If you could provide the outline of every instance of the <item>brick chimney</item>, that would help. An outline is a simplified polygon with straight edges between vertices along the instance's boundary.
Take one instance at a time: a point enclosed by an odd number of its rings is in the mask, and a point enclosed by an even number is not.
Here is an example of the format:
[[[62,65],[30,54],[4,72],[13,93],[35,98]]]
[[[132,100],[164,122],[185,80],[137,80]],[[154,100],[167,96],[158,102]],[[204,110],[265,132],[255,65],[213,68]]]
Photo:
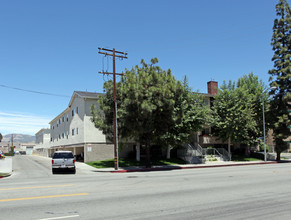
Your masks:
[[[208,83],[207,81],[208,93],[208,94],[212,95],[216,95],[218,90],[218,82],[214,81],[209,81]]]

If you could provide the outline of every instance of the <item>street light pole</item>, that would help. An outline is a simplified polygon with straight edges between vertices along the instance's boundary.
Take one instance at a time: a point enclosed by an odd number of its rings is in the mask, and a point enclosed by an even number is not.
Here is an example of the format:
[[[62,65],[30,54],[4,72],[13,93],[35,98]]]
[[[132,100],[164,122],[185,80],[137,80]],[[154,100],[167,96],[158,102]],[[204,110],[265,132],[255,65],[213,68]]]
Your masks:
[[[267,161],[266,148],[266,139],[265,135],[266,137],[265,132],[265,120],[264,105],[264,99],[262,94],[262,101],[263,115],[263,128],[264,142],[264,161],[266,162]]]

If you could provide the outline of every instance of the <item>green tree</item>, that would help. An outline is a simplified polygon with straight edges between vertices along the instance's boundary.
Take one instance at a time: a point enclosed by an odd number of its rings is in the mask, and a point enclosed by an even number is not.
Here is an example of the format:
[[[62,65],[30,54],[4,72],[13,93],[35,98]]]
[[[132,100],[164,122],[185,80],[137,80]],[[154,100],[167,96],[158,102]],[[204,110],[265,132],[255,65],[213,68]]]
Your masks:
[[[274,63],[274,68],[269,71],[270,77],[270,87],[276,87],[276,89],[272,89],[270,93],[274,97],[271,101],[271,112],[273,120],[272,124],[274,141],[275,141],[275,148],[277,155],[277,160],[280,160],[280,154],[288,148],[288,144],[284,141],[291,135],[290,126],[291,116],[288,111],[290,111],[291,95],[291,39],[290,35],[291,31],[291,13],[289,5],[286,0],[280,0],[276,6],[276,14],[278,18],[274,19],[273,34],[271,44],[273,48],[274,54],[272,60]]]
[[[192,92],[192,89],[189,87],[187,77],[185,76],[183,83],[178,82],[177,88],[175,96],[174,116],[174,120],[169,129],[165,134],[161,136],[162,142],[166,146],[171,147],[186,143],[189,141],[190,135],[193,131],[194,132],[201,130],[205,124],[209,123],[210,119],[210,110],[204,103],[204,99],[202,95],[196,92]]]
[[[238,143],[243,143],[248,145],[252,143],[252,139],[249,138],[250,131],[255,129],[256,124],[253,115],[253,107],[252,100],[245,89],[241,87],[236,87],[235,82],[229,81],[229,83],[224,82],[215,98],[213,105],[213,123],[215,128],[214,134],[218,136],[218,138],[225,142],[228,141],[228,150],[231,154],[230,144],[231,142]]]
[[[96,128],[100,129],[103,133],[109,140],[113,142],[113,114],[114,110],[113,95],[113,84],[112,80],[109,81],[104,83],[103,86],[104,95],[100,95],[96,104],[91,106],[91,112],[92,116],[91,119],[94,124]]]
[[[0,134],[0,142],[1,142],[3,137],[1,133]]]
[[[264,102],[264,108],[265,106],[264,112],[267,112],[266,108],[270,107],[269,106],[269,96],[266,85],[264,84],[262,80],[259,80],[258,76],[257,76],[252,73],[249,74],[239,78],[237,84],[237,88],[241,88],[247,92],[251,101],[253,109],[253,117],[256,123],[256,127],[253,129],[249,131],[249,137],[253,142],[254,143],[258,142],[258,138],[263,136],[263,108],[262,110],[263,105],[262,102]],[[266,117],[265,124],[267,125],[269,124],[267,119]],[[268,128],[268,126],[265,127]]]
[[[150,150],[153,145],[170,146],[183,142],[189,137],[191,130],[202,126],[206,117],[206,112],[201,100],[198,95],[194,95],[190,90],[186,82],[182,83],[176,80],[170,70],[165,71],[156,65],[158,59],[154,57],[148,65],[143,59],[140,66],[136,66],[130,70],[126,70],[121,80],[117,85],[118,103],[118,121],[119,137],[136,141],[146,148],[147,166],[150,166]],[[112,86],[112,82],[104,83],[105,95],[99,98],[98,103],[100,107],[99,112],[92,106],[92,120],[97,128],[101,129],[105,135],[112,134],[112,117],[113,113]]]
[[[160,137],[168,131],[170,126],[173,124],[174,118],[173,112],[175,104],[175,97],[177,86],[177,82],[172,74],[170,70],[164,71],[158,66],[154,65],[158,62],[157,58],[151,59],[151,64],[146,64],[144,60],[141,61],[141,67],[136,66],[130,70],[127,70],[121,80],[122,85],[121,88],[121,98],[122,102],[120,114],[120,122],[122,125],[121,133],[122,137],[125,137],[133,139],[138,142],[146,148],[147,167],[150,167],[150,150],[153,145],[161,144],[161,139]]]

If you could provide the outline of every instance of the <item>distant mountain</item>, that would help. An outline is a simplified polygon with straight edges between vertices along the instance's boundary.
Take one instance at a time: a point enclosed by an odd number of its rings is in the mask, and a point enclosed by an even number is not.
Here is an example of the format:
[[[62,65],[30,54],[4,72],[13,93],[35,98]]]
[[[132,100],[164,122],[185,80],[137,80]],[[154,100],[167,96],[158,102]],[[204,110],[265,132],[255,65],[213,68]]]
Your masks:
[[[18,134],[13,134],[13,142],[18,143],[34,143],[35,141],[35,136],[30,135]],[[11,141],[11,138],[12,134],[6,134],[8,135],[3,135],[3,137],[2,142],[6,142]]]

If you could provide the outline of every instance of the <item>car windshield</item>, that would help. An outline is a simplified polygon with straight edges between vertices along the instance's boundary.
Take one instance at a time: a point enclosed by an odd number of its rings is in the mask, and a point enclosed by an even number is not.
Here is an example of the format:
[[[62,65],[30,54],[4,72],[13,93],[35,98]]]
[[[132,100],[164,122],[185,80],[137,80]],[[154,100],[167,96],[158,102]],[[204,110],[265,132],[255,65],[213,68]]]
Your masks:
[[[60,158],[74,158],[72,153],[55,153],[53,157],[53,159]]]

